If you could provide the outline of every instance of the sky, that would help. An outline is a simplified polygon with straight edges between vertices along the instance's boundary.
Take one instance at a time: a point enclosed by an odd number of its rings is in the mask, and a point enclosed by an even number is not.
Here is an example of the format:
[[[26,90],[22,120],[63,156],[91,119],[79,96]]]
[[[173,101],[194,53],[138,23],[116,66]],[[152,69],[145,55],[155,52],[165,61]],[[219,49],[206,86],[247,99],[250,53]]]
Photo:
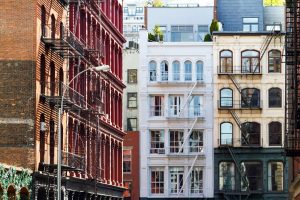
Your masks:
[[[185,4],[189,3],[194,4],[196,3],[204,6],[205,5],[213,5],[213,0],[161,0],[169,4]],[[147,0],[124,0],[124,3],[129,3],[140,2],[144,2]]]

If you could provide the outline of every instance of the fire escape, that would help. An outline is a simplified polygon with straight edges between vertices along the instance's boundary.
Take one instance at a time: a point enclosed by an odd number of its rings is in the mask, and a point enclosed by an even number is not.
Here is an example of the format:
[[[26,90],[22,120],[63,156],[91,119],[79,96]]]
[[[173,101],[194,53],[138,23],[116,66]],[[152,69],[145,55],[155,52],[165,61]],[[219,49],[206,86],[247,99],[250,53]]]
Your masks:
[[[222,150],[223,149],[225,154],[229,154],[239,175],[240,175],[241,186],[239,187],[234,186],[236,189],[223,189],[221,192],[226,200],[244,199],[246,200],[253,194],[259,194],[261,191],[252,191],[246,169],[240,162],[239,156],[236,152],[236,147],[240,147],[253,148],[262,147],[262,143],[261,138],[255,138],[251,136],[252,130],[253,132],[251,122],[246,121],[242,122],[237,112],[241,114],[245,111],[250,112],[261,112],[262,108],[262,103],[259,96],[255,95],[254,92],[251,96],[245,94],[242,90],[241,84],[238,80],[242,81],[244,77],[247,78],[249,77],[254,78],[261,78],[261,69],[260,62],[265,54],[271,42],[276,40],[277,38],[281,38],[281,33],[275,29],[275,23],[274,27],[266,37],[260,49],[260,56],[253,65],[255,67],[250,67],[250,70],[243,67],[239,69],[234,69],[232,65],[231,69],[219,67],[218,72],[218,76],[227,76],[235,87],[239,94],[240,100],[235,101],[233,98],[229,101],[222,102],[222,100],[218,101],[218,109],[221,111],[226,111],[230,113],[236,124],[239,127],[241,135],[239,139],[232,138],[232,141],[219,141],[219,144]]]
[[[50,25],[45,24],[42,28],[42,35],[41,39],[44,43],[46,48],[49,48],[59,54],[68,64],[72,61],[79,63],[73,66],[77,66],[77,70],[79,73],[79,66],[82,60],[84,62],[89,66],[97,66],[101,64],[101,60],[104,56],[104,47],[101,38],[101,30],[93,30],[92,25],[85,30],[89,30],[90,35],[86,34],[86,37],[90,37],[94,31],[95,35],[92,40],[93,41],[88,42],[76,33],[78,29],[80,11],[85,7],[87,11],[97,18],[99,24],[101,24],[101,13],[100,0],[60,0],[67,10],[66,23],[65,25],[60,27],[60,33],[58,38],[55,34],[55,28]],[[96,118],[103,113],[104,104],[96,95],[83,95],[74,87],[70,86],[67,77],[67,81],[63,81],[63,72],[59,74],[59,82],[51,79],[51,82],[41,83],[42,87],[41,98],[52,106],[58,109],[59,108],[63,97],[63,111],[70,112],[80,115],[92,115]],[[83,150],[85,145],[84,138],[86,138],[86,133],[82,135],[78,133],[82,131],[80,129],[77,125],[74,131],[74,137],[73,146],[64,147],[62,154],[62,171],[73,171],[84,172],[86,169],[86,159],[85,157],[87,153]],[[69,23],[71,22],[70,15],[70,8],[72,5],[75,9],[74,27],[71,30]],[[58,165],[53,165],[53,170],[54,172]],[[79,84],[75,83],[79,80],[74,80],[75,84],[73,85]],[[97,36],[97,31],[100,33]]]
[[[285,148],[286,154],[287,156],[296,157],[300,156],[300,93],[300,89],[299,85],[300,79],[300,30],[299,22],[300,18],[300,5],[299,1],[295,0],[286,0],[286,38],[285,42],[286,46],[285,50],[286,54],[285,56],[286,68],[286,108],[285,119],[286,117]]]

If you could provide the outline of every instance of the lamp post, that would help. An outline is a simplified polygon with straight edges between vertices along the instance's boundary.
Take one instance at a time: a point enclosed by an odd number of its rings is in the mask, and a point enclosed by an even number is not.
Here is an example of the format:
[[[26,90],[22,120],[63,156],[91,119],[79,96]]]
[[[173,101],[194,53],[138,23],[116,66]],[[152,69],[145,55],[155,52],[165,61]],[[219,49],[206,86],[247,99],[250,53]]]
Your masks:
[[[62,147],[61,141],[62,135],[61,128],[61,124],[63,109],[63,105],[64,97],[66,90],[66,88],[63,89],[63,90],[61,102],[58,115],[58,136],[57,163],[57,199],[60,200],[61,200],[61,164],[62,154],[61,145]],[[75,79],[76,78],[83,73],[90,70],[98,71],[102,71],[106,72],[110,70],[110,66],[108,65],[102,65],[100,66],[88,68],[82,71],[76,75],[69,81],[68,85],[72,83]]]

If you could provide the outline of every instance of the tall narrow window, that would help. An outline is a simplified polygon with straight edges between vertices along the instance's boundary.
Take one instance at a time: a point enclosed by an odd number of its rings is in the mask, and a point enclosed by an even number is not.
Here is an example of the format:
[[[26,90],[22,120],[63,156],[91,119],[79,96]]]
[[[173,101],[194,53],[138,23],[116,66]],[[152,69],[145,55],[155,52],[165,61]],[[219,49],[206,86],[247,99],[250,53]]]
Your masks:
[[[152,81],[156,81],[157,79],[157,66],[155,61],[151,61],[149,64],[149,80]]]
[[[154,194],[163,194],[164,192],[164,168],[154,167],[152,167],[150,171],[151,171],[151,181],[150,186],[151,184],[151,193]]]
[[[173,81],[179,81],[180,79],[180,65],[179,61],[175,61],[172,63],[173,69]]]
[[[273,122],[269,123],[269,145],[272,146],[281,146],[282,144],[282,124],[279,122]]]
[[[201,61],[197,61],[196,64],[196,80],[199,81],[199,80],[203,80],[203,62]]]
[[[63,89],[64,75],[63,70],[64,69],[60,68],[59,73],[59,95],[62,96],[63,94]]]
[[[64,26],[62,21],[60,24],[60,38],[63,39],[64,35]]]
[[[196,194],[203,193],[203,169],[200,167],[193,167],[193,168],[190,175],[190,191],[192,194]]]
[[[198,41],[204,41],[205,35],[209,33],[209,29],[208,25],[199,25],[198,28]]]
[[[232,51],[228,50],[224,50],[220,52],[220,65],[219,72],[222,73],[233,73],[233,58]]]
[[[128,108],[137,108],[137,93],[127,93],[127,104]]]
[[[128,69],[127,74],[128,72],[128,78],[127,76],[128,81],[126,82],[131,83],[137,83],[137,69]]]
[[[192,79],[192,65],[191,61],[185,61],[184,64],[185,81],[191,81]]]
[[[233,162],[220,162],[219,167],[219,189],[222,190],[226,191],[235,190],[235,166]]]
[[[202,114],[202,97],[198,95],[192,95],[191,98],[189,105],[189,116],[192,117],[196,117],[196,116],[200,117]]]
[[[220,145],[232,145],[233,140],[232,135],[233,137],[233,127],[232,123],[228,122],[223,122],[222,124],[221,122],[220,129]]]
[[[127,118],[127,131],[137,131],[137,118]]]
[[[169,72],[168,66],[168,62],[166,61],[162,61],[161,64],[161,81],[168,81],[168,70]]]
[[[198,130],[194,130],[190,135],[189,140],[189,152],[201,152],[203,147],[203,132]]]
[[[55,20],[56,20],[54,15],[52,13],[51,18],[51,38],[54,39],[55,39],[55,34],[56,24]]]
[[[41,90],[41,94],[45,94],[45,84],[46,86],[45,77],[45,62],[46,64],[45,59],[45,57],[42,53],[40,63],[40,78]]]
[[[283,191],[283,170],[284,172],[283,163],[281,162],[269,162],[268,165],[268,190],[271,191]]]
[[[164,97],[162,96],[151,96],[150,99],[150,115],[153,116],[162,116],[165,114],[163,113],[164,107]]]
[[[241,103],[241,107],[244,108],[260,108],[260,90],[255,88],[246,88],[242,90]]]
[[[170,193],[173,194],[183,193],[183,182],[184,168],[182,167],[170,167]]]
[[[184,97],[181,96],[169,96],[169,116],[171,117],[178,116],[180,112],[182,102],[182,98]]]
[[[269,107],[272,108],[281,108],[282,106],[282,92],[280,88],[273,88],[269,89]]]
[[[45,136],[46,126],[44,114],[41,114],[40,119],[40,162],[42,163],[44,162],[45,148]]]
[[[49,151],[50,155],[50,164],[54,164],[54,157],[55,141],[55,124],[53,120],[50,120],[50,153]]]
[[[42,37],[45,37],[46,31],[46,10],[43,4],[41,7],[41,31]]]
[[[51,96],[54,96],[55,94],[55,65],[53,61],[51,61],[50,66],[50,92]]]
[[[223,88],[222,90],[221,88],[220,95],[220,107],[233,107],[233,93],[232,89],[228,88]]]
[[[260,146],[260,139],[261,127],[259,123],[255,122],[244,122],[246,123],[242,123],[241,133],[241,137],[242,145],[245,146]]]
[[[151,130],[150,133],[151,140],[150,143],[150,153],[153,154],[165,154],[164,139],[164,131],[162,130]]]
[[[271,50],[270,52],[269,50],[268,59],[268,69],[269,73],[280,73],[281,71],[281,52],[278,50]]]
[[[241,187],[242,191],[246,191],[248,189],[251,191],[261,191],[263,188],[263,170],[262,165],[260,162],[256,162],[254,161],[250,162],[246,161],[248,162],[243,162],[241,163],[241,167],[242,173],[244,173],[246,178],[248,179],[241,179]]]
[[[242,64],[241,73],[260,73],[260,55],[258,51],[251,50],[247,50],[242,52]]]
[[[123,152],[123,172],[126,173],[131,173],[132,169],[132,150],[133,149],[129,148],[124,147]]]
[[[183,151],[183,148],[181,148],[183,143],[183,139],[184,133],[183,131],[175,130],[170,130],[170,153],[179,153],[180,148],[181,149],[180,153],[184,152]]]

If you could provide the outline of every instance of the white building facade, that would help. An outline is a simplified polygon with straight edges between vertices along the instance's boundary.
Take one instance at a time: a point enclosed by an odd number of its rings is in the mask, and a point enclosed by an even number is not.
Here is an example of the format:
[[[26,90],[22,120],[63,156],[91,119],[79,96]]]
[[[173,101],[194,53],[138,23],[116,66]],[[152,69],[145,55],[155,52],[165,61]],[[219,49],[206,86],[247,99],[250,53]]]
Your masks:
[[[198,35],[194,28],[204,24],[209,25],[212,19],[213,13],[212,7],[200,7],[196,8],[148,8],[148,29],[152,30],[155,25],[166,27],[166,33],[177,40],[166,40],[162,42],[148,42],[148,30],[140,30],[139,66],[138,77],[139,86],[138,90],[140,145],[140,199],[173,198],[190,199],[213,198],[213,130],[213,103],[212,64],[212,43],[196,40]],[[158,17],[167,14],[178,17],[165,19]],[[190,19],[196,19],[201,12],[206,14],[194,22]],[[190,15],[192,11],[195,17],[187,17],[185,21],[181,19],[186,15]],[[175,25],[177,29],[176,33],[173,32]]]

